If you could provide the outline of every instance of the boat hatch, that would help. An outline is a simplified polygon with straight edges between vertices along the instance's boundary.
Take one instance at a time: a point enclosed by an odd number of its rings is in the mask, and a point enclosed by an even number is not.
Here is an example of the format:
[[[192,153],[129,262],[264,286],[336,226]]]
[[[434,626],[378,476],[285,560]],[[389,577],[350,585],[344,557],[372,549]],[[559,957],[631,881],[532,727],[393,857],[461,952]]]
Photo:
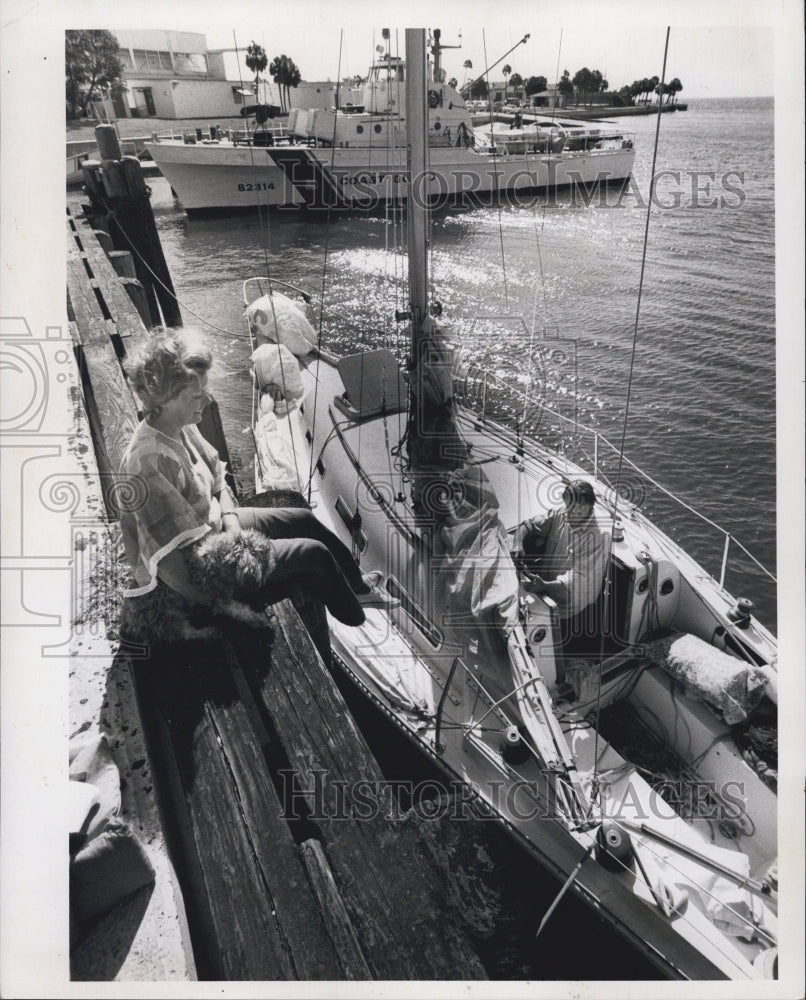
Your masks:
[[[389,349],[378,349],[340,358],[337,367],[345,388],[344,396],[336,397],[335,404],[339,410],[353,420],[359,420],[372,416],[404,410],[407,404],[406,385],[395,355]]]

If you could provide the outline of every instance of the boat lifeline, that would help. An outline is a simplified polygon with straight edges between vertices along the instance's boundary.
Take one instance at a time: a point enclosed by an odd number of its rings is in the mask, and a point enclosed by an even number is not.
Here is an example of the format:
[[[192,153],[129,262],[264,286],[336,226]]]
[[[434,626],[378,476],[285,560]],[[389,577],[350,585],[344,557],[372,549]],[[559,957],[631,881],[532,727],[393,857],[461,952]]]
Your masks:
[[[214,213],[259,207],[368,210],[409,198],[406,152],[408,121],[405,92],[406,66],[402,58],[386,53],[370,67],[361,105],[290,112],[286,139],[278,141],[270,129],[258,126],[251,132],[199,139],[195,133],[180,139],[153,139],[146,148],[189,214]],[[433,204],[503,192],[518,198],[531,191],[578,185],[622,183],[630,176],[635,154],[632,135],[610,122],[585,123],[543,115],[530,123],[517,146],[475,130],[463,97],[446,81],[440,62],[439,32],[435,32],[427,86],[428,157],[426,166],[413,189],[414,196]]]
[[[482,378],[459,377],[449,337],[430,294],[426,208],[410,197],[407,213],[410,355],[404,365],[386,348],[336,358],[317,345],[289,346],[304,359],[293,388],[287,355],[284,374],[262,377],[255,357],[255,433],[259,439],[260,415],[272,415],[270,433],[286,447],[258,449],[258,488],[269,488],[275,471],[262,467],[261,454],[280,458],[321,519],[341,536],[368,567],[383,566],[384,584],[401,606],[368,610],[365,624],[355,629],[330,622],[335,663],[387,718],[391,719],[445,776],[460,803],[468,797],[500,822],[558,880],[559,896],[573,891],[671,979],[774,979],[777,974],[777,801],[773,767],[746,752],[745,738],[774,732],[777,700],[776,639],[737,599],[612,486],[541,441],[490,416],[494,387]],[[549,595],[533,592],[511,556],[512,534],[523,520],[558,507],[570,482],[585,478],[594,491],[596,521],[608,539],[608,568],[583,629],[562,637],[558,605]],[[408,174],[416,177],[429,155],[425,32],[408,30],[407,43]],[[252,335],[262,332],[280,310],[279,291],[268,278],[247,280],[244,295]],[[275,386],[287,378],[289,391],[282,416],[272,412]],[[537,935],[554,910],[553,904],[535,929]]]

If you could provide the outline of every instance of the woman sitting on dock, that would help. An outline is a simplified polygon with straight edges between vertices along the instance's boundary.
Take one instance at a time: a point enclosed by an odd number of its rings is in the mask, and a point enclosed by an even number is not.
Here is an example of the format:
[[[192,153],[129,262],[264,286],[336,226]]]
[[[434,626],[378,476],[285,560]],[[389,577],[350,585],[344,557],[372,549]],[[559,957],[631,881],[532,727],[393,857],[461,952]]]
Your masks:
[[[137,502],[121,513],[120,522],[126,555],[137,585],[123,594],[129,599],[151,592],[160,581],[195,605],[211,605],[211,599],[191,579],[182,549],[213,531],[239,534],[242,528],[255,528],[272,539],[277,563],[269,578],[269,588],[276,601],[285,587],[300,583],[310,595],[322,601],[337,620],[354,627],[365,621],[364,607],[389,607],[399,603],[380,588],[374,574],[363,575],[347,547],[306,509],[236,507],[224,479],[225,467],[214,447],[206,441],[197,427],[209,398],[206,388],[213,355],[192,330],[155,332],[139,352],[134,352],[124,364],[133,388],[142,403],[144,418],[135,430],[122,460],[121,473]]]

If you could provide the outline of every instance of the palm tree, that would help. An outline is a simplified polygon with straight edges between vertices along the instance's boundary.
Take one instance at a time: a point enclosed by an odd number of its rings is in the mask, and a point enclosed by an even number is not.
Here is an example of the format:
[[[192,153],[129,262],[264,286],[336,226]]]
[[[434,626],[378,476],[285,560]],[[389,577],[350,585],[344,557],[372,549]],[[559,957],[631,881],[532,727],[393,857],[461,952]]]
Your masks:
[[[448,82],[448,86],[454,89],[456,89],[458,84],[458,81],[456,77],[451,77]]]
[[[505,64],[503,68],[502,67],[502,72],[505,78],[505,86],[504,99],[505,101],[507,96],[508,82],[508,78],[512,72],[512,68],[509,64]]]
[[[301,74],[299,69],[296,65],[293,60],[289,58],[287,62],[287,72],[285,82],[287,101],[287,106],[290,106],[290,92],[289,88],[296,88],[301,81]]]
[[[679,78],[675,77],[670,82],[667,87],[669,94],[669,101],[672,103],[676,103],[677,99],[677,94],[684,88]]]
[[[472,70],[473,66],[472,62],[469,58],[464,62],[463,66],[465,73],[463,80],[463,88],[467,81],[468,75],[468,71]]]
[[[290,96],[289,91],[290,87],[297,87],[301,80],[300,71],[292,59],[283,54],[274,58],[269,68],[269,72],[279,89],[282,112],[286,114],[290,103]]]
[[[255,98],[259,103],[259,93],[258,88],[260,72],[265,70],[268,62],[266,53],[263,47],[252,41],[247,50],[245,60],[247,66],[251,71],[255,73]]]
[[[573,85],[571,81],[569,71],[565,68],[558,86],[558,90],[563,96],[563,107],[565,107],[568,96],[573,93],[574,89]]]
[[[510,78],[510,82],[512,83],[513,87],[513,97],[518,89],[518,88],[522,88],[524,84],[524,81],[521,75],[517,73],[513,73]]]

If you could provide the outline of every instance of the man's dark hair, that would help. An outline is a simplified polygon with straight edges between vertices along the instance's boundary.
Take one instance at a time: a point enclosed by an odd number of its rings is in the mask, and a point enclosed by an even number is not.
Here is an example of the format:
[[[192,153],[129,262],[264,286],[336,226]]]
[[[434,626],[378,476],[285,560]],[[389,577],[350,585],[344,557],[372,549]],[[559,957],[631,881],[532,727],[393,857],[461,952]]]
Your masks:
[[[595,495],[593,487],[587,480],[578,479],[572,481],[567,484],[563,492],[563,498],[566,502],[571,501],[577,503],[584,503],[592,506],[595,502]]]

